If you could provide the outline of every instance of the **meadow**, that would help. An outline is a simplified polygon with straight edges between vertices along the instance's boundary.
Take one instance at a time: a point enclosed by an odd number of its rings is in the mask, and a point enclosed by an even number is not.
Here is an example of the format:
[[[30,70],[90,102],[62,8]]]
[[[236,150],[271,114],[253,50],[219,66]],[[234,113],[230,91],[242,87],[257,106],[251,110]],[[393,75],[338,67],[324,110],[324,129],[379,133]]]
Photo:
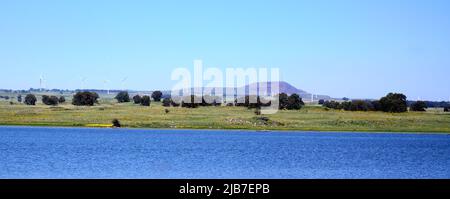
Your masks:
[[[215,107],[201,107],[192,109],[175,107],[163,107],[160,102],[152,102],[150,107],[141,106],[131,103],[116,103],[113,99],[101,100],[98,105],[90,107],[79,107],[71,105],[69,98],[66,103],[55,106],[46,106],[39,101],[36,106],[28,106],[16,102],[12,104],[5,100],[0,100],[0,125],[52,126],[111,127],[112,119],[118,119],[123,127],[134,128],[213,129],[277,130],[320,131],[353,131],[376,132],[435,132],[450,133],[450,114],[446,113],[439,109],[430,109],[425,112],[392,113],[374,112],[352,112],[337,110],[329,110],[317,105],[308,105],[297,111],[284,110],[272,115],[256,116],[253,109],[248,109],[244,107],[229,107],[225,106]]]

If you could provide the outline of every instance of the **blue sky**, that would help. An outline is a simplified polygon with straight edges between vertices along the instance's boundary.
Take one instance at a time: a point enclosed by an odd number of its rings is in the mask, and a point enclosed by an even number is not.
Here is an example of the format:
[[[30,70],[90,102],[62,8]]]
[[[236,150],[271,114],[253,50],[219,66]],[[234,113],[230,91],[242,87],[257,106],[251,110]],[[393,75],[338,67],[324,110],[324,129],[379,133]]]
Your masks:
[[[80,88],[80,77],[86,77],[86,88],[104,88],[103,79],[111,80],[109,87],[121,88],[120,80],[127,76],[126,87],[133,89],[170,89],[176,82],[170,80],[171,71],[178,67],[193,67],[193,59],[202,59],[205,67],[278,67],[284,80],[299,88],[316,93],[326,94],[336,97],[377,98],[389,92],[403,92],[411,99],[450,100],[450,0],[374,0],[248,1],[169,1],[95,1],[91,0],[63,1],[59,0],[49,1],[2,0],[0,4],[0,66],[1,70],[0,88],[22,89],[39,86],[39,77],[42,72],[47,80],[47,88]]]

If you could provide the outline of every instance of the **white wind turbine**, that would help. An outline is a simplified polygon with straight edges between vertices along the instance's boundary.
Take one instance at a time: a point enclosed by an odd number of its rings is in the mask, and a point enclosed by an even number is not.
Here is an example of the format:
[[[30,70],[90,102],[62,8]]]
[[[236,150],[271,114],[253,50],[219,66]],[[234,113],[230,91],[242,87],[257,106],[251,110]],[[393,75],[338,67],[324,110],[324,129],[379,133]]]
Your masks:
[[[44,90],[45,86],[45,79],[42,73],[40,75],[40,81],[39,83],[40,85],[39,84],[40,88],[41,91]]]
[[[122,90],[125,90],[125,83],[128,78],[129,77],[124,77],[121,81]]]
[[[85,85],[87,78],[85,77],[80,77],[81,85],[81,90],[84,90],[85,89]]]
[[[111,94],[110,93],[110,90],[108,86],[107,88],[107,85],[110,81],[106,79],[104,81],[103,79],[104,89],[108,90],[107,91],[107,95]]]

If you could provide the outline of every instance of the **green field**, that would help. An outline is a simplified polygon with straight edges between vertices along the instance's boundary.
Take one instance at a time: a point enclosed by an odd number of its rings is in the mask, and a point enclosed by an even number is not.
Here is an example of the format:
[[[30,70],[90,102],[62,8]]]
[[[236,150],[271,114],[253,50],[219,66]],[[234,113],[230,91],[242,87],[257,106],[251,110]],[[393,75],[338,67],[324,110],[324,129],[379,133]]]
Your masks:
[[[68,102],[53,107],[44,105],[39,102],[36,106],[27,106],[16,102],[11,105],[8,101],[0,100],[0,125],[60,126],[80,126],[103,127],[110,126],[112,120],[117,118],[124,127],[137,128],[164,128],[209,129],[238,129],[261,130],[291,130],[314,131],[360,131],[383,132],[437,132],[450,133],[450,114],[445,113],[441,110],[435,109],[422,113],[409,112],[405,113],[359,112],[350,112],[334,110],[327,110],[319,106],[307,106],[298,111],[280,111],[276,114],[263,116],[270,119],[266,121],[260,119],[261,116],[256,116],[253,110],[242,107],[203,107],[192,109],[173,107],[167,108],[169,113],[165,113],[166,108],[157,102],[153,102],[149,108],[130,103],[118,104],[111,100],[102,100],[99,105],[91,107],[77,107],[70,104],[70,98]]]

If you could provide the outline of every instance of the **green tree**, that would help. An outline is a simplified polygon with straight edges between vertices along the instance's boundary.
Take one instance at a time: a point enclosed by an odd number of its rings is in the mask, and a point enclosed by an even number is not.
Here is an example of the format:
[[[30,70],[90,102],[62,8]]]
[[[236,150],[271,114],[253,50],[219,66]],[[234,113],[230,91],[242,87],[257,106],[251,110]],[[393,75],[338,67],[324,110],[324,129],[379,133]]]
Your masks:
[[[25,100],[25,104],[28,105],[35,105],[37,100],[35,96],[36,95],[31,94],[27,94],[29,95],[26,95]]]
[[[162,102],[162,106],[166,107],[170,107],[171,103],[171,99],[169,98],[164,98]]]
[[[141,105],[144,106],[150,106],[151,100],[149,96],[142,96],[141,101]]]
[[[98,98],[99,98],[98,94],[94,92],[90,92],[84,91],[86,92],[78,92],[74,95],[72,100],[72,104],[76,106],[93,106],[94,104],[98,102]]]
[[[160,91],[154,91],[151,96],[154,100],[155,101],[159,101],[157,102],[161,101],[162,96],[162,92]]]
[[[42,98],[42,102],[46,105],[50,105],[54,106],[58,104],[59,103],[59,99],[55,96],[53,96],[43,95]]]
[[[133,98],[134,103],[136,104],[140,104],[142,99],[142,97],[138,95],[135,95]]]
[[[124,91],[122,91],[118,93],[115,98],[119,103],[130,102],[130,98],[128,92]]]
[[[292,94],[292,95],[288,97],[288,102],[287,109],[290,110],[297,110],[301,109],[304,104],[304,103],[298,94]]]
[[[387,112],[391,112],[395,113],[406,112],[407,110],[407,104],[406,97],[404,94],[398,93],[389,93],[388,95],[380,99],[380,103],[382,111]]]
[[[282,110],[287,109],[288,103],[288,95],[285,93],[281,93],[278,95],[279,103],[279,109]]]
[[[419,101],[412,103],[410,106],[410,111],[413,111],[422,112],[426,111],[426,108],[428,108],[426,103],[423,101]]]
[[[63,103],[67,101],[66,100],[64,96],[62,96],[58,99],[59,103]]]

